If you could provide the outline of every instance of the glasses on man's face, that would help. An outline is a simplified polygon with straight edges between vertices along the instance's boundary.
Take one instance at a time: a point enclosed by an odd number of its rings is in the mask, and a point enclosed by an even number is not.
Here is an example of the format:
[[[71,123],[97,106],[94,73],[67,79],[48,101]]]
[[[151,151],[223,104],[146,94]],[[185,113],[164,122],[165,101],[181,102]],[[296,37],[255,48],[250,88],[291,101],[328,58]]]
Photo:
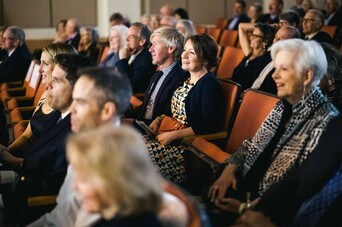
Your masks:
[[[303,23],[307,23],[310,22],[311,23],[316,21],[316,19],[308,18],[304,18],[303,21]]]
[[[258,38],[263,39],[263,36],[261,35],[256,34],[252,33],[251,37],[254,38]]]
[[[135,35],[131,34],[132,35],[127,36],[126,40],[140,39],[139,38],[139,37]]]

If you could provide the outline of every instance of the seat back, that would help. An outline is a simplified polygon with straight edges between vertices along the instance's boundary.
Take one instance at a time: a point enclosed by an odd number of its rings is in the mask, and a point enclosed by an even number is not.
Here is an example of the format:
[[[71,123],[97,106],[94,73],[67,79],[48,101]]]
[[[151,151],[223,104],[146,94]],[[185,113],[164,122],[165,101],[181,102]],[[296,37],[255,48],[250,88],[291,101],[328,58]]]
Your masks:
[[[207,30],[206,26],[202,25],[196,25],[196,32],[199,34],[204,34],[208,31]]]
[[[261,91],[252,89],[248,89],[245,93],[242,99],[241,104],[237,113],[232,130],[228,138],[227,146],[225,151],[231,154],[237,151],[241,146],[244,140],[253,137],[263,122],[279,100],[279,98],[271,94],[266,93]]]
[[[108,53],[109,49],[109,47],[107,46],[105,46],[102,51],[102,52],[99,63],[103,61],[106,57]]]
[[[24,87],[26,87],[28,85],[32,75],[33,71],[33,69],[34,69],[36,65],[34,61],[31,61],[30,65],[26,74],[26,76],[24,82]],[[39,70],[39,65],[38,68]]]
[[[37,105],[42,95],[46,90],[46,84],[40,83],[36,93],[35,96],[33,104],[34,106],[38,106]]]
[[[207,34],[213,37],[216,41],[217,43],[220,37],[221,31],[221,29],[212,27],[208,27],[210,28],[207,28]]]
[[[228,19],[226,18],[219,18],[216,20],[216,24],[215,27],[221,29],[226,29],[226,28],[228,24]]]
[[[216,74],[218,78],[226,78],[230,79],[235,68],[242,60],[244,58],[244,54],[242,50],[242,49],[227,46],[227,47],[224,48],[223,54],[217,70]]]
[[[41,78],[41,74],[39,72],[39,66],[38,64],[34,64],[36,65],[34,66],[30,81],[28,87],[27,85],[25,96],[29,97],[33,97],[36,93],[37,90],[40,83]]]
[[[222,122],[223,130],[224,131],[228,130],[229,125],[233,122],[237,108],[240,95],[241,95],[241,86],[238,84],[230,80],[224,79],[217,79],[219,83],[220,84],[224,95],[225,111],[224,121]]]
[[[223,29],[220,39],[218,43],[219,44],[225,46],[236,47],[238,39],[238,31],[234,30]]]
[[[335,33],[337,28],[337,26],[327,25],[323,25],[321,29],[319,30],[322,31],[323,31],[329,34],[331,38],[334,38]]]

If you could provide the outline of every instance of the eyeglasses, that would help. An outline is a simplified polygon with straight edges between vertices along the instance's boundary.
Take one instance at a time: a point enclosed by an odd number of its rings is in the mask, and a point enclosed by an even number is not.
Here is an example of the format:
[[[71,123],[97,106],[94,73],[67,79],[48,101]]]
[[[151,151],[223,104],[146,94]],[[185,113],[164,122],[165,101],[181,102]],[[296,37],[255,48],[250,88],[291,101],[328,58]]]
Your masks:
[[[132,35],[127,36],[126,40],[133,39],[137,39],[141,38],[137,36],[132,34]]]
[[[307,22],[313,23],[311,22],[318,21],[316,19],[308,18],[303,18],[303,23],[309,23]]]
[[[261,35],[256,34],[252,33],[251,37],[256,38],[264,39],[263,38],[263,36]]]

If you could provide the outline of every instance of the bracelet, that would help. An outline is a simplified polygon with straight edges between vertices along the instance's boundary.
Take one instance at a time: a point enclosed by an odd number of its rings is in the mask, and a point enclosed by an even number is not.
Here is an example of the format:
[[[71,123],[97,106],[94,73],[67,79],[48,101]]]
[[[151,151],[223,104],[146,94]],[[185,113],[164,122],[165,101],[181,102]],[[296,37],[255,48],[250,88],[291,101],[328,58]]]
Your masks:
[[[241,215],[245,209],[246,207],[246,203],[242,203],[239,205],[238,212],[240,215]]]

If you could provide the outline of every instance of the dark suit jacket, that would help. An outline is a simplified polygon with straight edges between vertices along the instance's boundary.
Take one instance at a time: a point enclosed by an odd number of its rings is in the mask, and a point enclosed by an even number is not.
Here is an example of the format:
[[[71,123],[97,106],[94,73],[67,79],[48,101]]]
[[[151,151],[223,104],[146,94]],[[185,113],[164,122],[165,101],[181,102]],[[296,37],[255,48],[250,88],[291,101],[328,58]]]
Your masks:
[[[281,226],[291,225],[296,214],[302,203],[320,191],[327,181],[332,177],[342,164],[342,118],[340,117],[331,121],[326,131],[322,136],[318,145],[312,154],[302,168],[296,169],[281,181],[273,186],[264,194],[256,207],[256,209],[263,212],[270,217],[272,221]],[[340,195],[322,217],[319,222],[319,226],[337,226],[336,223],[342,224],[342,219],[341,215],[342,211],[342,195]]]
[[[273,19],[272,19],[270,14],[268,13],[269,14],[264,14],[262,17],[261,15],[260,22],[270,24],[279,23],[279,16],[278,16]]]
[[[65,155],[65,140],[67,136],[71,131],[70,118],[70,114],[67,116],[57,124],[56,123],[60,115],[60,111],[55,111],[50,121],[45,124],[43,133],[37,144],[28,152],[24,158],[24,161],[20,178],[19,186],[24,188],[28,196],[57,194],[64,180],[67,169],[67,163]]]
[[[26,45],[25,44],[21,46],[15,49],[15,50],[10,57],[5,57],[0,65],[0,83],[16,81],[23,81],[26,75],[29,66],[31,61],[29,52]]]
[[[250,22],[250,18],[245,15],[247,14],[241,14],[243,15],[239,16],[238,21],[235,25],[232,30],[238,30],[238,27],[239,23],[245,23]],[[227,29],[229,29],[229,24],[233,21],[234,17],[230,18],[228,22]]]
[[[329,25],[335,26],[342,25],[342,13],[341,11],[337,11],[334,16],[333,16],[329,22],[328,26]]]
[[[328,33],[321,31],[320,31],[310,40],[314,40],[320,43],[324,42],[327,43],[331,44],[331,45],[335,46],[335,43],[333,39],[332,39]]]
[[[78,33],[73,39],[67,40],[68,41],[65,43],[70,44],[73,46],[77,49],[78,49],[78,47],[80,40],[80,34]]]
[[[156,68],[156,66],[152,64],[152,59],[151,55],[148,50],[148,48],[144,48],[129,66],[128,61],[130,59],[122,59],[117,62],[116,65],[118,71],[128,76],[131,82],[133,90],[133,93],[140,93],[145,92],[149,84],[151,75],[155,72]]]
[[[159,116],[163,114],[170,116],[172,116],[171,111],[171,99],[176,89],[180,86],[184,79],[189,77],[189,74],[182,69],[180,64],[178,62],[166,77],[161,86],[156,96],[153,113],[152,120]],[[153,91],[151,90],[155,83],[157,83],[160,77],[154,74],[152,77],[148,87],[146,90],[142,107],[139,111],[138,116],[139,119],[144,119],[145,114],[147,105],[151,95]]]

